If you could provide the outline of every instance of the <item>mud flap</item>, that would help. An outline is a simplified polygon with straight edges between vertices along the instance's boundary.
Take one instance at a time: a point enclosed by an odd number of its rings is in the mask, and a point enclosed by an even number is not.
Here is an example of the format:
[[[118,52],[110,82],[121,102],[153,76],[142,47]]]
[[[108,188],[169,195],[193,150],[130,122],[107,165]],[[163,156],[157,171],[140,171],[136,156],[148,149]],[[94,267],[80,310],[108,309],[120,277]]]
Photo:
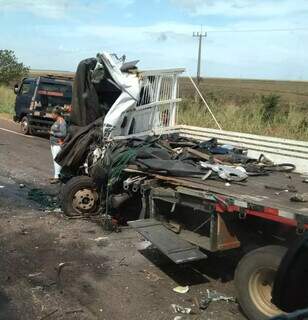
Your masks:
[[[197,247],[186,241],[182,239],[176,234],[170,230],[165,227],[162,223],[154,219],[140,219],[142,220],[131,221],[127,223],[132,227],[145,238],[150,241],[154,245],[163,253],[168,257],[174,262],[178,264],[200,260],[207,258],[207,256],[202,252]]]

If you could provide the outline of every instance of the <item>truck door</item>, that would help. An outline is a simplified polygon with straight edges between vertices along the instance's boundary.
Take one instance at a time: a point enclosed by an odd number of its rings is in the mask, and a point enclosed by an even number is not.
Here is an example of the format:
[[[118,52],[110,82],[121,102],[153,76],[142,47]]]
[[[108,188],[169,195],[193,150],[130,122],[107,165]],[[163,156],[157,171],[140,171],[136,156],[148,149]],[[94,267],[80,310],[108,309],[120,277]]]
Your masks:
[[[26,79],[22,82],[19,92],[17,94],[15,104],[15,110],[16,118],[17,120],[21,120],[21,118],[29,112],[30,107],[33,95],[34,94],[35,84],[34,80]]]

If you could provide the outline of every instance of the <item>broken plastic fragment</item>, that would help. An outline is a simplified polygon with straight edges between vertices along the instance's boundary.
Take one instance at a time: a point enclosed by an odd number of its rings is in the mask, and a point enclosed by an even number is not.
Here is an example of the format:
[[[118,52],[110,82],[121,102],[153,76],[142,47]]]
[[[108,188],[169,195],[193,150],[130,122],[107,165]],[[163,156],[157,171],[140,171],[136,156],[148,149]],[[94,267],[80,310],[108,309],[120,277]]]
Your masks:
[[[175,313],[190,314],[192,310],[191,308],[182,307],[182,306],[175,304],[171,304],[171,306],[172,308]]]
[[[184,294],[188,292],[189,290],[189,286],[180,286],[173,288],[173,291],[179,293]]]
[[[221,301],[232,302],[236,302],[236,298],[231,296],[226,296],[222,294],[215,291],[211,291],[207,289],[207,293],[206,296],[201,299],[199,305],[201,310],[207,309],[211,302]]]

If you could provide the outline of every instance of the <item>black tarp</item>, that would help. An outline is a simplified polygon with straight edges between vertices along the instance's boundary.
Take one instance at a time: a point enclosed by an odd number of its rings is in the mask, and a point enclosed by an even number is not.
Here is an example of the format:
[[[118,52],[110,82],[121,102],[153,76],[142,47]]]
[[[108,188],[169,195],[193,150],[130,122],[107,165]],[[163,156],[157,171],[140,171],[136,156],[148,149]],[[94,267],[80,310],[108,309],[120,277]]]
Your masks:
[[[105,113],[99,102],[99,98],[94,84],[91,79],[92,77],[92,73],[95,67],[97,62],[97,58],[90,58],[83,60],[79,63],[74,80],[73,87],[72,106],[72,110],[70,119],[72,124],[78,126],[86,126],[104,115]]]
[[[102,162],[98,163],[98,166],[105,169],[109,177],[117,176],[118,177],[124,167],[129,164],[133,165],[137,165],[139,169],[148,172],[166,174],[173,176],[188,176],[195,175],[200,176],[205,174],[208,170],[201,167],[195,162],[188,160],[179,160],[174,158],[175,152],[165,146],[161,138],[153,137],[148,137],[144,139],[138,138],[134,138],[127,140],[115,142],[107,146],[105,153],[105,156]]]
[[[70,131],[60,152],[56,157],[55,161],[62,166],[66,174],[75,175],[88,156],[89,148],[94,141],[98,138],[100,138],[102,130],[103,118],[100,118],[86,126],[82,127],[71,126]]]
[[[80,127],[85,126],[93,122],[100,117],[104,117],[117,99],[121,93],[121,90],[112,83],[112,78],[106,67],[102,63],[98,63],[97,58],[88,58],[80,62],[77,69],[73,85],[71,121],[72,124]]]

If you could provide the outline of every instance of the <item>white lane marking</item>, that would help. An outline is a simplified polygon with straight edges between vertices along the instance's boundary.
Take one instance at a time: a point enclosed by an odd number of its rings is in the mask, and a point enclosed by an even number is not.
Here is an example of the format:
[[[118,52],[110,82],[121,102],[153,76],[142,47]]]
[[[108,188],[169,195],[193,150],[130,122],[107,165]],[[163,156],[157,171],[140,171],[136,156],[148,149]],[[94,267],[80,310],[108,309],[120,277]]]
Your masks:
[[[25,135],[21,133],[16,132],[8,129],[2,128],[0,126],[0,130],[1,130],[12,133],[18,135],[29,138],[34,138],[34,136]]]

